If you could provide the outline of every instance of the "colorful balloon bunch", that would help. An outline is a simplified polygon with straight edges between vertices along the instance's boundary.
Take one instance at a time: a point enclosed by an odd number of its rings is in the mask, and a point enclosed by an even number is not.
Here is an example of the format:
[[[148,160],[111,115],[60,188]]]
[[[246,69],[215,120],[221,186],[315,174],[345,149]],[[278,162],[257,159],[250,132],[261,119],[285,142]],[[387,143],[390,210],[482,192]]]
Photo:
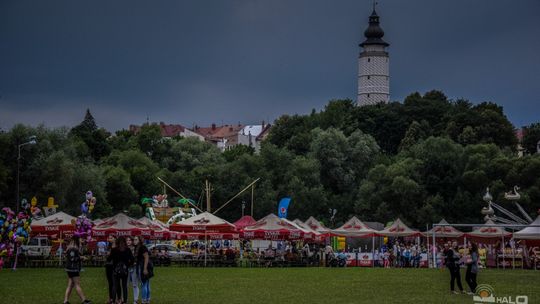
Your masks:
[[[27,242],[31,230],[30,226],[32,219],[29,213],[28,205],[20,212],[17,216],[14,211],[7,207],[3,208],[0,212],[0,259],[5,256],[10,257],[15,253],[17,247]]]
[[[92,236],[92,223],[88,217],[92,212],[94,208],[96,203],[96,199],[93,195],[92,191],[87,191],[85,195],[85,201],[81,205],[81,209],[82,215],[78,217],[73,224],[75,225],[75,231],[74,235],[82,239],[87,239],[85,240],[90,241]]]
[[[82,213],[84,216],[88,216],[93,210],[97,201],[95,197],[93,195],[92,191],[87,191],[85,197],[87,198],[86,199],[81,205],[81,209]]]
[[[81,239],[85,239],[90,242],[92,235],[92,224],[90,220],[87,217],[83,216],[79,216],[75,221],[74,226],[75,224],[75,229],[74,236],[76,236],[80,238]]]

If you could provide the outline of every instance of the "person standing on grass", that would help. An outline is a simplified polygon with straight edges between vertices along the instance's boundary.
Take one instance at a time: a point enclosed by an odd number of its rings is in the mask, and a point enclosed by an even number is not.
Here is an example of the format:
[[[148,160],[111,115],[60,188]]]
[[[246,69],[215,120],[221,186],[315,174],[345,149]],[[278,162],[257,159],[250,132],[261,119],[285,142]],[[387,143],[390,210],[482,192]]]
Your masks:
[[[459,265],[460,258],[457,246],[457,242],[454,242],[452,247],[445,243],[445,250],[444,252],[446,265],[450,272],[451,278],[450,286],[451,288],[451,292],[455,294],[460,294],[456,291],[454,287],[456,280],[459,290],[460,288],[461,293],[465,293],[464,292],[461,282],[461,277]]]
[[[78,237],[74,236],[70,241],[66,253],[66,265],[65,269],[67,273],[68,277],[68,281],[63,304],[69,304],[69,300],[71,293],[74,287],[83,304],[88,304],[92,301],[87,300],[80,285],[81,258],[80,245],[80,241]]]
[[[476,280],[479,268],[478,266],[479,260],[478,248],[475,243],[471,243],[471,246],[469,251],[470,257],[469,255],[466,261],[467,266],[466,275],[465,279],[470,289],[469,295],[474,295],[476,290],[477,284]]]
[[[136,259],[134,263],[129,269],[129,274],[128,278],[132,285],[133,291],[133,303],[136,304],[138,303],[139,295],[139,288],[140,280],[137,269],[137,266]],[[128,237],[126,240],[128,248],[131,250],[133,256],[135,257],[137,256],[136,251],[135,241],[133,237]]]
[[[134,261],[133,255],[131,251],[128,247],[125,237],[119,236],[116,242],[116,247],[112,249],[111,254],[113,265],[114,291],[114,295],[113,299],[115,299],[117,304],[126,304],[128,299],[127,288],[127,283],[129,272],[129,267],[133,265]]]
[[[150,304],[150,278],[153,277],[153,267],[150,258],[148,248],[144,244],[144,240],[142,236],[137,236],[135,241],[137,256],[136,262],[141,283],[141,304]]]
[[[110,304],[114,303],[114,290],[113,267],[113,263],[111,254],[113,249],[116,247],[116,238],[114,235],[110,234],[108,237],[108,243],[106,263],[105,264],[106,276],[108,284],[108,290],[109,298],[107,303]]]

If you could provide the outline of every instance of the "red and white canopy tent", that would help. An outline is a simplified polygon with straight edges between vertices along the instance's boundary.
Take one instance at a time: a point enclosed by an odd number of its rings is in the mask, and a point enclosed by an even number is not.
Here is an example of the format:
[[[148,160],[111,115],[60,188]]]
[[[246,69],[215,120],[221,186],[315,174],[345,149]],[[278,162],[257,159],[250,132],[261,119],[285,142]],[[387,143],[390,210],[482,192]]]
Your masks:
[[[178,232],[177,234],[177,238],[182,239],[198,239],[202,236],[204,236],[205,244],[208,238],[213,239],[225,239],[238,238],[238,234],[234,225],[229,222],[214,215],[208,212],[204,212],[169,226],[170,230]],[[206,249],[205,252],[205,267],[206,265]]]
[[[169,230],[177,232],[177,239],[187,240],[206,239],[204,238],[217,239],[239,239],[239,234],[235,226],[231,223],[212,214],[207,212],[204,212],[169,226]]]
[[[406,225],[398,218],[398,219],[394,221],[391,225],[380,231],[377,231],[376,234],[380,236],[395,237],[402,237],[419,236],[422,234],[420,231],[416,230],[410,228]]]
[[[63,212],[59,212],[49,216],[33,222],[31,224],[31,234],[34,236],[47,236],[54,239],[62,238],[61,234],[66,235],[72,235],[75,230],[75,224],[76,218]]]
[[[242,232],[242,237],[246,239],[280,240],[298,240],[304,237],[305,231],[295,223],[283,218],[280,218],[274,214],[270,214],[259,220],[253,225],[245,227]]]
[[[134,236],[141,235],[145,237],[151,237],[152,233],[151,229],[145,224],[122,213],[120,213],[112,217],[105,219],[94,227],[92,232],[93,236],[99,239],[105,239],[109,234],[113,234],[117,236]]]
[[[331,233],[331,229],[330,229],[326,227],[320,222],[312,216],[308,218],[304,223],[308,226],[313,230],[318,232],[324,235],[328,235]]]
[[[214,233],[212,232],[221,233],[231,233],[236,232],[236,227],[231,223],[212,214],[208,212],[204,212],[177,223],[172,224],[169,228],[170,230],[185,233]]]
[[[473,239],[480,240],[483,242],[490,241],[497,241],[502,238],[503,239],[512,235],[513,234],[507,231],[502,227],[495,226],[491,226],[496,224],[492,221],[488,220],[484,225],[474,228],[472,232],[465,233],[466,236]]]
[[[340,227],[336,229],[332,230],[332,234],[334,235],[347,237],[366,238],[374,236],[378,232],[377,231],[369,227],[361,221],[355,216],[354,216]]]
[[[376,234],[377,236],[377,231],[369,227],[360,220],[355,216],[353,216],[339,228],[332,230],[331,234],[337,236],[347,237],[352,238],[372,238],[372,249],[371,256],[374,257],[375,239]],[[374,261],[372,260],[366,264],[374,267]]]
[[[240,230],[248,226],[252,225],[256,223],[256,221],[252,216],[246,215],[244,217],[243,215],[240,219],[233,223],[237,230]]]
[[[435,238],[460,238],[464,236],[464,233],[460,231],[454,227],[449,225],[449,223],[444,219],[443,219],[437,224],[444,225],[442,226],[436,226],[433,228],[423,233],[426,237],[433,237],[433,233],[435,236]]]
[[[171,232],[168,228],[166,224],[163,223],[158,220],[153,221],[151,220],[147,217],[142,217],[138,219],[141,223],[145,224],[151,230],[151,234],[150,238],[155,240],[170,239],[174,238],[175,233]]]
[[[103,222],[107,220],[109,218],[104,218],[102,219],[96,219],[92,221],[92,222],[94,226],[98,225]]]
[[[514,233],[513,235],[515,239],[534,240],[540,240],[540,214],[529,226],[519,231]]]
[[[304,237],[304,239],[309,240],[307,241],[311,240],[315,242],[320,242],[324,241],[325,237],[324,235],[314,230],[307,225],[299,219],[296,219],[292,221],[294,223],[300,227],[305,232]]]
[[[524,240],[524,241],[527,245],[532,247],[536,246],[540,246],[540,225],[540,214],[529,226],[513,234],[514,238],[517,239]]]

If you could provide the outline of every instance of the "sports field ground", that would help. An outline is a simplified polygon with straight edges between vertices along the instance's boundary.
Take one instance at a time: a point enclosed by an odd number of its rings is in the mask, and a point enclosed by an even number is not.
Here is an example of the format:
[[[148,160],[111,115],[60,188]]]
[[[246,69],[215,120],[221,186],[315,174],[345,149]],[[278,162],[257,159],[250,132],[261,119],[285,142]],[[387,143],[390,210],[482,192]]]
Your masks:
[[[159,303],[340,303],[474,303],[472,296],[451,294],[449,290],[449,275],[446,270],[418,269],[324,268],[187,268],[170,267],[155,269],[156,276],[151,280],[152,303]],[[67,277],[62,269],[21,269],[14,271],[4,269],[0,273],[0,303],[62,303]],[[481,270],[478,282],[492,285],[496,296],[510,296],[527,295],[530,303],[540,303],[540,271],[512,270]],[[104,304],[107,298],[107,285],[103,268],[87,268],[82,273],[82,284],[87,297],[95,303]],[[70,303],[81,303],[74,293]],[[133,299],[130,292],[130,304]],[[462,276],[464,285],[464,271]]]

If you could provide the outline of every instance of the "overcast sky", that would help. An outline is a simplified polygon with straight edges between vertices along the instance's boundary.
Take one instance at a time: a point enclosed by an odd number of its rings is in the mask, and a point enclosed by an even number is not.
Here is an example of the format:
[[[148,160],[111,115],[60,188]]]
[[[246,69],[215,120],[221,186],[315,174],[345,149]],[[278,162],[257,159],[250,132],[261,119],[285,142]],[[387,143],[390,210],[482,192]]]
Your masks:
[[[356,98],[358,43],[362,41],[373,1],[345,0],[282,0],[104,1],[44,1],[0,0],[0,128],[8,129],[16,123],[35,124],[43,122],[48,126],[75,125],[83,119],[85,108],[90,108],[99,125],[112,131],[144,122],[148,115],[151,121],[183,124],[188,127],[216,123],[256,123],[275,119],[283,114],[308,113],[314,108],[320,110],[332,98]],[[463,0],[431,1],[379,0],[378,11],[390,51],[391,99],[399,101],[412,92],[440,89],[451,98],[467,98],[473,102],[493,101],[503,106],[511,121],[518,126],[540,121],[540,0]]]

